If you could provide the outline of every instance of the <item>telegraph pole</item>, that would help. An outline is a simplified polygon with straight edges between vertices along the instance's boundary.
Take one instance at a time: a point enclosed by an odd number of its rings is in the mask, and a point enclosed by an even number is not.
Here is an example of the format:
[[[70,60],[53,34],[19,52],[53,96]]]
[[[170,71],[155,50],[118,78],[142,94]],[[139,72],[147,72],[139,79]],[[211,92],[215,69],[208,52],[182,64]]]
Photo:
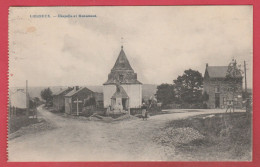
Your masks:
[[[247,71],[246,66],[246,61],[244,61],[244,66],[245,80],[245,91],[247,94],[247,82],[246,69]]]
[[[28,92],[28,80],[26,80],[26,116],[29,116],[29,105]]]

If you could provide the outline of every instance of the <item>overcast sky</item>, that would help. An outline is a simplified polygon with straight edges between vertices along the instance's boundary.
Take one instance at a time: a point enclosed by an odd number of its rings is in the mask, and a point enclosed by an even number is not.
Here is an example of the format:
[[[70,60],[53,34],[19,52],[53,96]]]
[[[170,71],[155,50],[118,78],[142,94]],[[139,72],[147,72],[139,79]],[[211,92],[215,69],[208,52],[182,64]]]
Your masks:
[[[144,83],[154,84],[171,83],[178,75],[182,75],[184,70],[189,68],[200,71],[204,75],[206,63],[213,66],[226,66],[234,57],[240,65],[246,59],[248,67],[248,85],[252,88],[252,25],[252,6],[172,6],[164,7],[159,7],[22,7],[10,8],[9,23],[10,59],[9,57],[10,86],[25,86],[25,79],[29,80],[30,86],[52,86],[87,85],[101,85],[107,80],[107,76],[113,66],[120,51],[122,42],[120,37],[124,37],[123,43],[125,52],[133,68],[138,75],[138,80]],[[58,14],[68,14],[75,15],[84,14],[98,16],[90,18],[57,18]],[[52,18],[30,18],[30,15],[49,14]]]

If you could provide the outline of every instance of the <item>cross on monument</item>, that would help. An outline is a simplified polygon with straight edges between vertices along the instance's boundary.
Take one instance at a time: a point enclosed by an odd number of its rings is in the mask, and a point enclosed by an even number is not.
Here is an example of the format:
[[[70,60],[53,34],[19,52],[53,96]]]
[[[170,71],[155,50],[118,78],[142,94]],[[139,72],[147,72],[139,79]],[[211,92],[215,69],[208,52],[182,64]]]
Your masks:
[[[77,117],[79,114],[79,105],[78,107],[79,103],[82,103],[82,101],[80,101],[77,97],[77,100],[73,102],[76,103],[77,103]]]

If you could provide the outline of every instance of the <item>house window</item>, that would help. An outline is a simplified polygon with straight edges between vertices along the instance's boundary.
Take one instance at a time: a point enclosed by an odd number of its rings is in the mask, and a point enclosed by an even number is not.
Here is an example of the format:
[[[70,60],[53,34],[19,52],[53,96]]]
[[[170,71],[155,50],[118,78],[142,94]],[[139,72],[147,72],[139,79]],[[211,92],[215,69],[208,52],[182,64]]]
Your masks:
[[[226,105],[226,99],[227,98],[223,97],[223,104]]]
[[[219,87],[215,87],[215,93],[220,93],[220,88]]]

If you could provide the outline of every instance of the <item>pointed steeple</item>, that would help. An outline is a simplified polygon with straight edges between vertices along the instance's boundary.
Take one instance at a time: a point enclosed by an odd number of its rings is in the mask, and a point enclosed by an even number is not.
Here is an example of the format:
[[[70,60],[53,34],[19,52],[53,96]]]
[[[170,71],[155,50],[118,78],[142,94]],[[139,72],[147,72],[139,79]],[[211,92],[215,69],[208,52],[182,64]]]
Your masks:
[[[121,47],[121,50],[117,59],[114,66],[111,71],[124,70],[129,70],[133,71],[133,70],[129,62],[123,49],[123,44]]]
[[[123,44],[121,47],[121,50],[117,59],[114,65],[114,66],[108,76],[108,80],[104,83],[104,85],[108,85],[113,84],[113,85],[130,84],[143,84],[137,80],[137,73],[135,73],[130,64],[127,58],[123,49]]]

